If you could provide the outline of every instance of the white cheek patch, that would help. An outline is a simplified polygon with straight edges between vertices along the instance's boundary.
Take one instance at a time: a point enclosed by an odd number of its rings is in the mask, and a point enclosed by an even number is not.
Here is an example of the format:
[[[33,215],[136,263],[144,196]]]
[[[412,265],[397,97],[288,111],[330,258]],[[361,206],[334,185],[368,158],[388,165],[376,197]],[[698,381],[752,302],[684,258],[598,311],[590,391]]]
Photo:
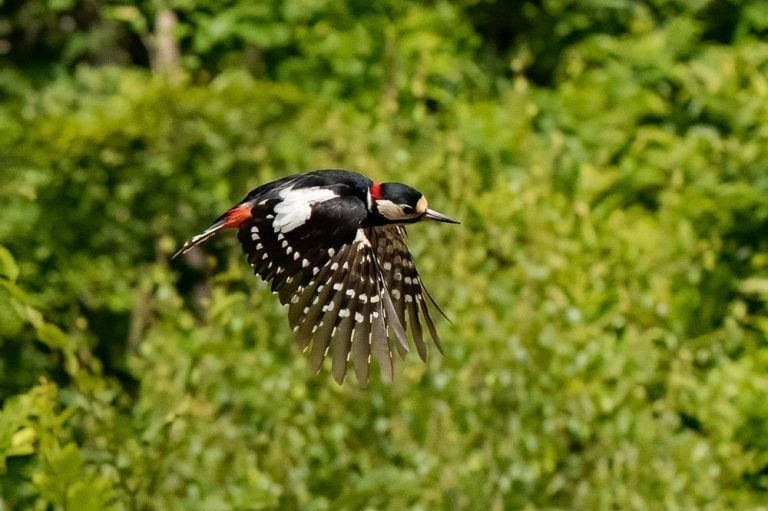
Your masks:
[[[403,214],[401,207],[391,201],[383,199],[377,199],[376,202],[377,208],[379,213],[386,218],[394,221],[403,219],[408,218],[408,215]]]
[[[279,194],[282,201],[277,204],[274,209],[275,215],[273,222],[273,228],[279,232],[289,232],[305,224],[311,215],[311,209],[313,204],[326,201],[337,197],[333,190],[317,187],[295,189],[289,188],[282,191]]]

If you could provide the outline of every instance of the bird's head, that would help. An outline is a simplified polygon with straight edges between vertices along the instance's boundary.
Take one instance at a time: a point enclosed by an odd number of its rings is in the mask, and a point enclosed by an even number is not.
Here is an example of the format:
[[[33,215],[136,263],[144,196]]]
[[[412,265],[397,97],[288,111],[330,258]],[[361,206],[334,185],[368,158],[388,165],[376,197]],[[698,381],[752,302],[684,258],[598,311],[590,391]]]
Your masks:
[[[391,182],[374,183],[370,188],[373,212],[381,218],[383,223],[414,223],[426,219],[434,220],[442,222],[458,224],[459,222],[428,208],[428,203],[423,194],[411,187],[401,183]]]

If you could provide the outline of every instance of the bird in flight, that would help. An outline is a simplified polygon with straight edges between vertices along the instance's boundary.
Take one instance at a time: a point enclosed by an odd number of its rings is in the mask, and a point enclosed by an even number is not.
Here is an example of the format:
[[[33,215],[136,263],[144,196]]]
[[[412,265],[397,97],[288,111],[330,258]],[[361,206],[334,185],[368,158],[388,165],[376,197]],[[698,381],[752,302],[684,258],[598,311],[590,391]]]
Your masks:
[[[427,298],[442,313],[423,285],[407,246],[405,225],[428,219],[454,224],[459,222],[428,208],[427,200],[420,192],[404,184],[392,182],[376,183],[361,174],[345,170],[322,170],[293,175],[256,187],[240,202],[221,215],[209,228],[187,241],[173,258],[204,242],[223,229],[236,228],[241,246],[256,274],[269,283],[283,305],[288,305],[289,322],[301,351],[310,350],[310,366],[317,372],[326,356],[331,354],[333,378],[341,385],[349,363],[353,364],[359,384],[367,386],[371,354],[377,358],[383,380],[392,380],[392,342],[402,357],[410,349],[406,332],[409,323],[411,336],[421,359],[425,361],[427,354],[422,325],[426,326],[437,348],[443,350],[427,306]]]

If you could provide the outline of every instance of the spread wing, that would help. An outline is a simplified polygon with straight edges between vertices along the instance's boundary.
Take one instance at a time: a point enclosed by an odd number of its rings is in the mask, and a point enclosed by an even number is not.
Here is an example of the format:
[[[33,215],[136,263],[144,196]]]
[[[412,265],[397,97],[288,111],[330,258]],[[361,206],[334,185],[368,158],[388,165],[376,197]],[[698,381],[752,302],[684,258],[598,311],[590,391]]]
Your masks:
[[[409,321],[411,334],[421,359],[427,361],[427,352],[423,334],[422,323],[425,324],[438,350],[442,353],[442,347],[437,331],[431,318],[425,296],[439,309],[423,285],[406,243],[406,228],[401,225],[389,225],[374,228],[375,249],[380,266],[400,324],[406,330]]]
[[[396,339],[401,354],[408,350],[406,337],[389,294],[371,241],[372,229],[360,227],[367,213],[364,204],[357,198],[346,196],[328,196],[318,191],[314,201],[307,201],[306,191],[301,200],[289,207],[286,197],[262,199],[256,202],[251,217],[240,227],[238,237],[251,265],[260,277],[271,284],[272,291],[277,293],[281,302],[289,305],[289,321],[301,350],[310,349],[310,363],[313,370],[318,371],[325,357],[331,352],[333,375],[337,382],[343,382],[349,360],[353,363],[358,381],[363,385],[367,385],[371,355],[377,358],[383,379],[392,381],[392,360],[390,338]],[[313,203],[309,211],[302,209],[307,202]]]
[[[318,192],[314,195],[314,200],[308,200],[309,194],[305,191],[298,201],[276,196],[272,196],[256,201],[251,212],[251,217],[239,227],[238,235],[242,248],[255,272],[264,280],[271,283],[272,291],[278,293],[281,304],[286,304],[299,289],[306,286],[312,277],[318,273],[343,246],[352,242],[356,235],[359,225],[366,216],[365,205],[357,198],[345,195],[334,195]]]
[[[291,299],[289,309],[289,319],[299,345],[304,350],[311,348],[310,361],[313,370],[319,370],[324,358],[331,352],[333,376],[338,383],[343,382],[348,362],[352,361],[358,381],[363,385],[367,385],[371,356],[375,356],[380,367],[382,378],[388,381],[392,381],[392,361],[391,338],[395,339],[403,352],[408,350],[405,332],[398,321],[396,312],[377,262],[370,238],[370,229],[360,228],[353,242],[342,247],[305,286],[301,286]]]

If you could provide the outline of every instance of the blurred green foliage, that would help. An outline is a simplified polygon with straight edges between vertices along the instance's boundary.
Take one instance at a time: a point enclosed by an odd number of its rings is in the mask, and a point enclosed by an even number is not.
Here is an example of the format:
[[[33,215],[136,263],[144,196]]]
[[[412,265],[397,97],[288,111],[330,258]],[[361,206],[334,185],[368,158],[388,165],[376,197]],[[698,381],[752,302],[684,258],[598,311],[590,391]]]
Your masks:
[[[766,509],[768,491],[768,138],[768,6],[757,0],[585,0],[417,2],[183,0],[145,1],[34,0],[0,4],[0,503],[2,509]],[[250,273],[232,236],[223,236],[194,258],[170,264],[168,255],[251,188],[281,175],[322,167],[355,168],[378,180],[402,180],[424,191],[436,209],[463,220],[462,226],[414,225],[410,241],[427,284],[454,322],[440,324],[447,352],[423,365],[412,357],[398,363],[394,385],[336,386],[326,372],[314,378],[292,344],[285,313]],[[160,14],[171,14],[175,63],[160,60]]]

